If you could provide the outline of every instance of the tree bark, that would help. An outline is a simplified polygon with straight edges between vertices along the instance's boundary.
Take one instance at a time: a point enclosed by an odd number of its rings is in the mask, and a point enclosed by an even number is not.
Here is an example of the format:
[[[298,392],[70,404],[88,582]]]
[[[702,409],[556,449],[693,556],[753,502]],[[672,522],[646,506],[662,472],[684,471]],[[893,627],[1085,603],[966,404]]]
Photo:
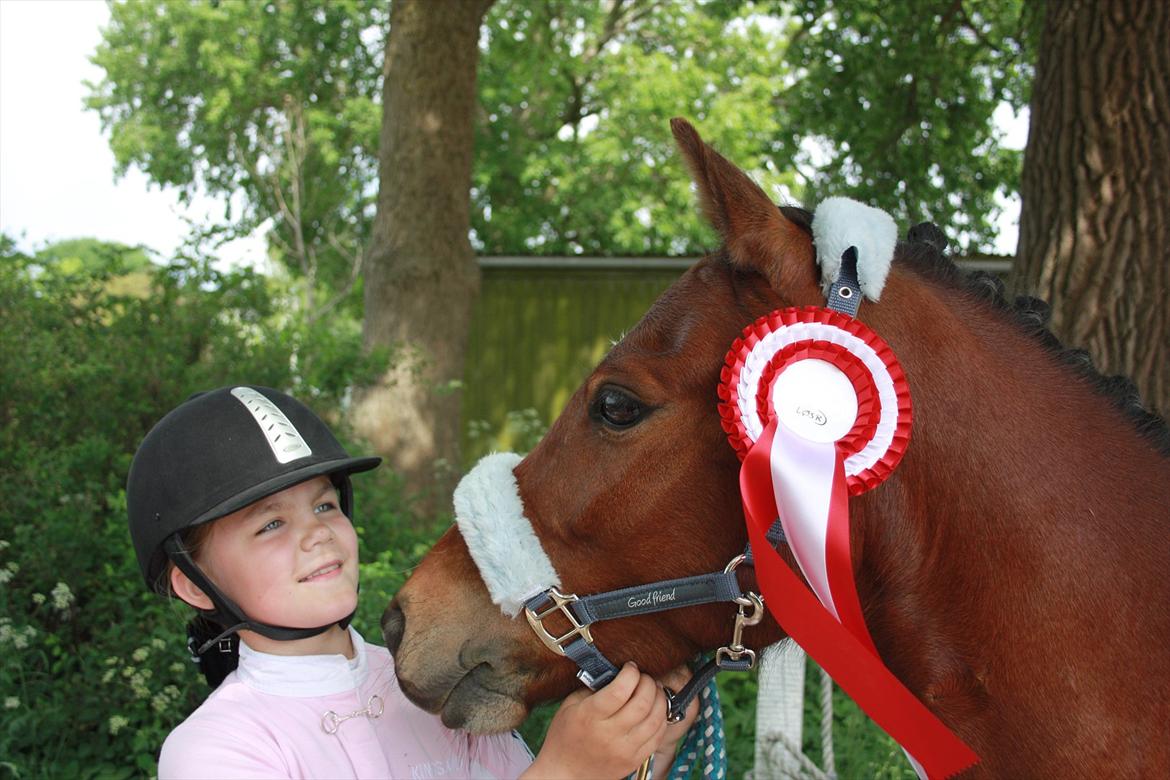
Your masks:
[[[376,386],[362,393],[354,406],[353,425],[406,481],[408,491],[421,501],[420,510],[427,513],[448,508],[453,477],[459,468],[460,398],[456,383],[461,377],[472,308],[479,291],[479,273],[469,239],[471,177],[480,25],[493,0],[393,0],[385,54],[378,204],[365,267],[363,339],[367,347],[384,346],[393,350],[391,368]]]
[[[1170,4],[1164,0],[1048,0],[1031,103],[1030,129],[1021,182],[1022,212],[1013,288],[1047,299],[1053,304],[1052,329],[1067,345],[1088,348],[1102,373],[1128,375],[1137,383],[1147,407],[1165,416],[1170,412],[1170,261]]]

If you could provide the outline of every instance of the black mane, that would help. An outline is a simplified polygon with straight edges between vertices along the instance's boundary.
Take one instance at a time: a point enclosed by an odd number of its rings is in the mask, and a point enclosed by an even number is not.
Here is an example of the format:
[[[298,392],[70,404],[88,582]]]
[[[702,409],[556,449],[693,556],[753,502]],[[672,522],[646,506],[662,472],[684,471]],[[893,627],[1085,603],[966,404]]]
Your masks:
[[[1040,298],[1022,295],[1009,300],[1003,280],[997,275],[983,271],[963,271],[945,254],[946,240],[939,229],[928,222],[912,227],[905,242],[900,243],[895,261],[929,280],[957,290],[969,298],[986,304],[1009,318],[1078,376],[1088,381],[1095,391],[1106,398],[1133,423],[1137,430],[1163,455],[1170,456],[1170,429],[1162,418],[1145,407],[1135,383],[1124,375],[1103,375],[1095,367],[1088,350],[1065,346],[1047,327],[1052,307]]]

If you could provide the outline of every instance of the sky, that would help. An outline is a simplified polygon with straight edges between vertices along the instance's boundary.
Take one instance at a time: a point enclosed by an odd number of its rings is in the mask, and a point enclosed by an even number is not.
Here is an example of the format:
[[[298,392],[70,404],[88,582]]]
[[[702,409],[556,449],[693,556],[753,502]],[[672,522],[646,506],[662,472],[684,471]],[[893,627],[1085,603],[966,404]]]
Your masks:
[[[0,0],[0,231],[16,239],[20,248],[30,252],[49,242],[85,236],[149,247],[166,259],[188,234],[187,219],[203,222],[208,214],[223,213],[223,201],[202,196],[189,206],[179,204],[177,191],[150,184],[142,173],[132,168],[124,177],[116,177],[114,159],[96,113],[83,109],[84,81],[99,81],[103,72],[87,59],[99,45],[101,28],[108,22],[108,10],[103,0]],[[255,235],[224,246],[217,252],[226,266],[266,267],[263,237]],[[1019,200],[1009,204],[1001,220],[996,252],[1015,253]],[[1027,116],[1012,117],[1010,110],[997,113],[1010,147],[1023,149],[1027,132]]]
[[[202,222],[208,214],[222,213],[224,201],[203,197],[187,207],[179,204],[177,191],[149,184],[145,176],[133,168],[122,178],[115,177],[115,162],[96,113],[83,108],[84,80],[99,81],[103,72],[88,61],[100,41],[100,30],[108,22],[108,10],[103,0],[0,0],[0,231],[16,239],[20,249],[28,252],[54,241],[88,236],[131,245],[145,245],[167,258],[189,233],[184,217]],[[260,235],[227,244],[217,253],[227,266],[246,265],[264,267],[266,250]]]

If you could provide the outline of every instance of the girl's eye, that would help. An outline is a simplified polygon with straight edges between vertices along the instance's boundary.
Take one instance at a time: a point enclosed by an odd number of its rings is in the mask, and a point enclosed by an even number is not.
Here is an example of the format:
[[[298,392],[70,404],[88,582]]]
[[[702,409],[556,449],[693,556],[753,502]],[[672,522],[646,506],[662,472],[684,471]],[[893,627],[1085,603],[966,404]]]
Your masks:
[[[330,502],[325,502],[317,506],[314,511],[319,514],[335,510],[337,508],[335,503],[328,501]]]
[[[276,529],[283,525],[283,521],[279,519],[274,519],[261,528],[256,534],[259,535]]]

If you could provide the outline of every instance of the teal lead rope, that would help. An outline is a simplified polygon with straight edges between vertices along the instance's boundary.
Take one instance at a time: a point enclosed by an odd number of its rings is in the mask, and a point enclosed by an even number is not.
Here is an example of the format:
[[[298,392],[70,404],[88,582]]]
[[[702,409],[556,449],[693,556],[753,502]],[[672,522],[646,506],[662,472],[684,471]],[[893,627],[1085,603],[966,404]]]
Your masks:
[[[727,773],[727,759],[723,721],[716,683],[713,678],[699,694],[700,711],[695,723],[691,727],[668,774],[668,780],[687,780],[696,764],[700,764],[701,780],[725,780]]]
[[[701,766],[701,780],[727,780],[727,759],[723,721],[716,682],[712,679],[699,693],[700,711],[695,722],[689,730],[667,776],[667,780],[689,780],[696,763]],[[653,761],[651,761],[651,775],[653,772]],[[629,776],[629,780],[635,777],[637,773]]]

